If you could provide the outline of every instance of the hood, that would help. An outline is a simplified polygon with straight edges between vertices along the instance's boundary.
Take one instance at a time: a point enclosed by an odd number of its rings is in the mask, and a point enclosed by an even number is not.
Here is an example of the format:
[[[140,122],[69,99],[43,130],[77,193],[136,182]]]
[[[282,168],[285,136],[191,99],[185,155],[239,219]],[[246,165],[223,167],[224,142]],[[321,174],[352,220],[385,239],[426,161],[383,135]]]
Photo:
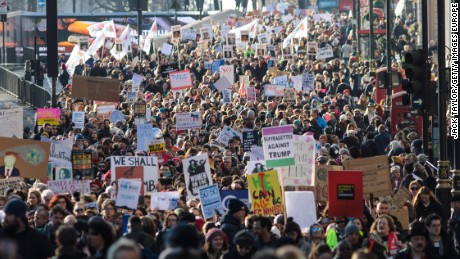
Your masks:
[[[240,224],[239,220],[232,215],[227,213],[225,214],[224,214],[220,221],[221,223],[222,224],[226,224],[224,223],[235,225],[240,225]]]

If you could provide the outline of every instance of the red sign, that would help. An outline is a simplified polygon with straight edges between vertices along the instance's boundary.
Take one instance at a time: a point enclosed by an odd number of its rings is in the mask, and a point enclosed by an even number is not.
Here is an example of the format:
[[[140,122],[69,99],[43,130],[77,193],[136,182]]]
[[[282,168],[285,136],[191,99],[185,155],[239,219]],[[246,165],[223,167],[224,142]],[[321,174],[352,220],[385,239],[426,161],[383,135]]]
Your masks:
[[[343,216],[348,217],[357,217],[361,218],[363,215],[363,175],[362,171],[328,171],[328,195],[329,209],[328,213],[329,217],[339,217]]]

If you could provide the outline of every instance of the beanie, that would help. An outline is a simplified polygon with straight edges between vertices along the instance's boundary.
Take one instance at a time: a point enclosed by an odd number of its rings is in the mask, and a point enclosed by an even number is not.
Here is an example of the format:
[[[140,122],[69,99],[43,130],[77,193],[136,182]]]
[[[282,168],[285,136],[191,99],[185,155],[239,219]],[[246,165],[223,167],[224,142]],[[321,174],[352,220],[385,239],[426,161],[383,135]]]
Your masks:
[[[229,214],[233,214],[241,210],[243,210],[246,212],[248,211],[247,206],[241,201],[237,199],[229,199],[228,208],[228,210]]]
[[[350,221],[347,225],[345,229],[345,237],[350,235],[354,233],[359,233],[359,228],[354,222]]]
[[[5,214],[13,215],[17,217],[25,217],[27,212],[28,208],[27,204],[22,201],[21,199],[18,199],[14,198],[16,199],[11,199],[6,205],[4,210]]]
[[[219,229],[217,228],[213,228],[209,230],[208,231],[206,234],[205,241],[207,242],[211,242],[215,237],[220,236],[224,237],[226,235]]]

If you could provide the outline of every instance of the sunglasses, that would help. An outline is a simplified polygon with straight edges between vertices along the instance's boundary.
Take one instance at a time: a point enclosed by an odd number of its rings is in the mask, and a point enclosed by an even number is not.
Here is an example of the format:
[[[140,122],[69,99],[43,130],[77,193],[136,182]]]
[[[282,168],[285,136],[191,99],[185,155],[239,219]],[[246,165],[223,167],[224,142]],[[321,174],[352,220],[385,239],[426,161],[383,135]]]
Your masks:
[[[322,229],[318,227],[313,227],[312,230],[312,232],[317,232],[322,231]]]
[[[419,190],[419,187],[411,187],[410,189],[413,191]]]

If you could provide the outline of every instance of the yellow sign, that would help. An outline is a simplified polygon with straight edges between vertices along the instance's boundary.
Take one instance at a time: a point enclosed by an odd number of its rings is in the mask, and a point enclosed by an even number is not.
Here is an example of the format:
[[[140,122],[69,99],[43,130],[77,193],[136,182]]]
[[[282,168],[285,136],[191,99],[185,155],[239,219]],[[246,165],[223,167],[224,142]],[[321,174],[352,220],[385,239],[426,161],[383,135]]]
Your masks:
[[[148,147],[148,153],[153,153],[162,152],[166,151],[165,144],[166,143],[159,143],[157,144],[149,144]]]
[[[255,214],[260,215],[274,215],[283,213],[285,209],[284,203],[279,182],[276,170],[272,170],[270,171],[264,172],[248,175],[247,179],[248,181],[248,186],[252,204],[252,208]]]

